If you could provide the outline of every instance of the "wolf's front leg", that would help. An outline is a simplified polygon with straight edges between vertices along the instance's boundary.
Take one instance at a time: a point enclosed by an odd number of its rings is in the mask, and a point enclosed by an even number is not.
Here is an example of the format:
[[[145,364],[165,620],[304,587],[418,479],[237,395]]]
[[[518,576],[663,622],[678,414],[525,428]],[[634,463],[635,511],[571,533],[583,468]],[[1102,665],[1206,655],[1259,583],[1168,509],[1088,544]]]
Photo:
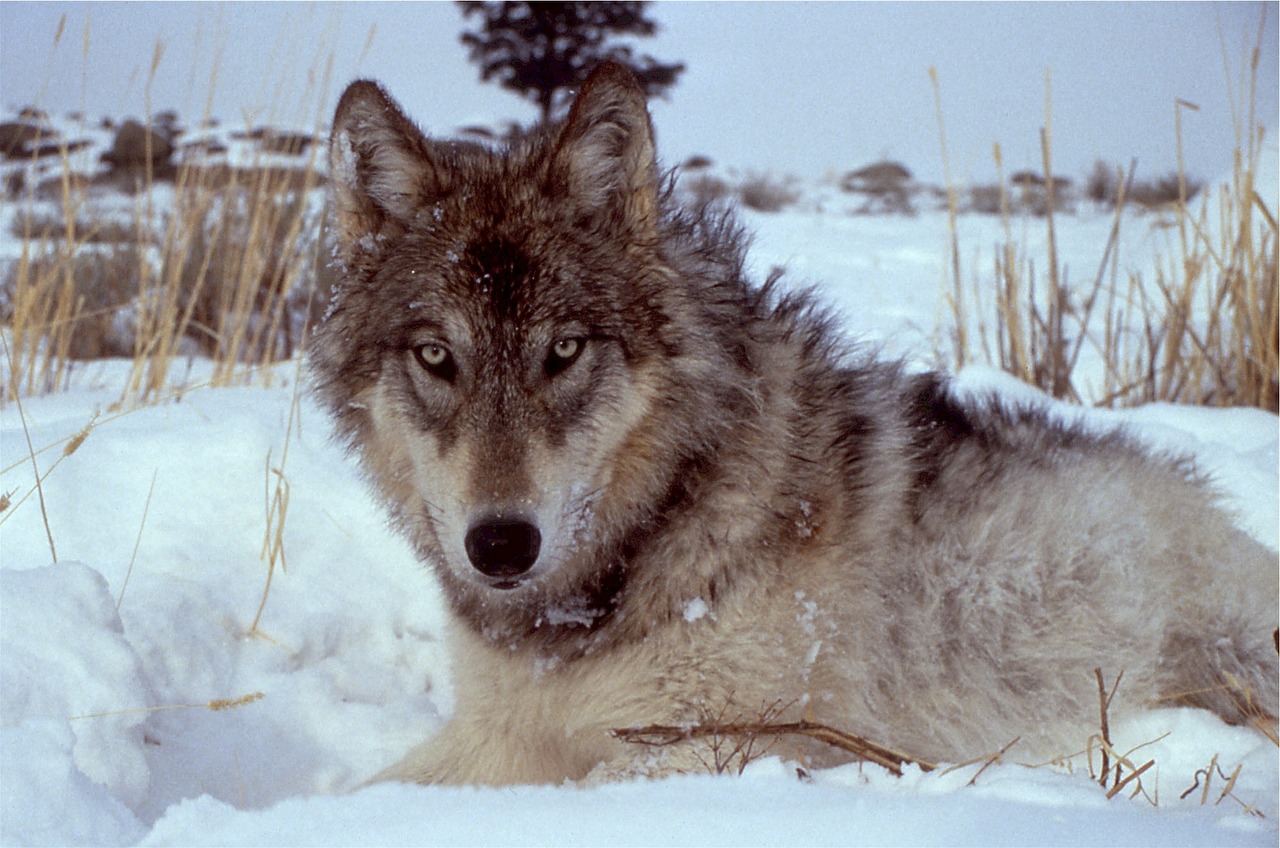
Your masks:
[[[444,727],[434,736],[410,750],[402,759],[374,775],[364,785],[383,782],[397,782],[431,784],[464,784],[477,781],[467,779],[466,775],[468,764],[474,761],[474,757],[469,757],[451,731],[453,724]]]
[[[430,739],[411,750],[402,760],[374,776],[369,783],[389,781],[452,785],[482,785],[555,784],[582,778],[590,769],[591,764],[582,757],[574,757],[562,739],[558,746],[549,740],[533,738],[506,727],[455,718]]]

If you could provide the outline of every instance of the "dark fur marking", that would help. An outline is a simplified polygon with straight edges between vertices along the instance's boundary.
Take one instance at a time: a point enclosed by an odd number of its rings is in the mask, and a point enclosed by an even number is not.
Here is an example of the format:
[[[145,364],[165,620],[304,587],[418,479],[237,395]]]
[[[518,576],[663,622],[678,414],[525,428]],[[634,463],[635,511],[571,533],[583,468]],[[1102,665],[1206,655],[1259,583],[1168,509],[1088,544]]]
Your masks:
[[[518,312],[525,289],[531,285],[532,266],[523,248],[508,237],[501,235],[490,235],[473,240],[464,255],[466,262],[463,270],[473,277],[475,285],[488,294],[488,302],[492,307],[495,320],[499,322],[513,322],[518,320]]]
[[[913,491],[918,502],[919,496],[933,485],[946,465],[949,456],[960,444],[976,440],[984,449],[988,446],[988,435],[974,421],[966,409],[948,395],[945,378],[935,373],[928,373],[914,378],[905,397],[904,415],[913,435],[912,444],[915,468]]]

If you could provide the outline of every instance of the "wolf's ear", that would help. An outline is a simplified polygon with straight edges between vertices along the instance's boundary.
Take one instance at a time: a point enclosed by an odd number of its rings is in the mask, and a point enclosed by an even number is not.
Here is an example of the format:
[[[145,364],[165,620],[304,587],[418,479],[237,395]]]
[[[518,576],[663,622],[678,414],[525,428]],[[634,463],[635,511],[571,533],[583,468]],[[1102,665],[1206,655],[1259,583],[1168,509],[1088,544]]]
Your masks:
[[[330,216],[339,258],[350,267],[359,254],[371,252],[378,239],[402,233],[426,200],[446,193],[445,170],[437,167],[429,141],[376,82],[364,80],[352,83],[341,96],[335,114],[329,148]]]
[[[582,87],[557,138],[552,175],[555,187],[564,189],[579,207],[593,216],[607,216],[608,220],[628,226],[641,233],[656,226],[658,198],[658,178],[652,127],[643,91],[631,72],[614,62],[605,62],[594,70]]]

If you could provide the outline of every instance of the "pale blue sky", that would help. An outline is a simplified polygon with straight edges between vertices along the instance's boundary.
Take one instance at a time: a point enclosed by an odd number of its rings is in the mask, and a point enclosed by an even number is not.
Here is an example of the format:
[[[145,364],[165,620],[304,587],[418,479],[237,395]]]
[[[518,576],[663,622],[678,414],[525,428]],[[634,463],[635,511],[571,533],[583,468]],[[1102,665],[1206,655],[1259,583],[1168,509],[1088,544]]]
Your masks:
[[[1134,156],[1148,178],[1175,167],[1174,103],[1179,97],[1201,108],[1182,112],[1186,160],[1191,173],[1208,179],[1229,169],[1235,138],[1223,49],[1225,44],[1236,99],[1241,96],[1243,58],[1265,8],[1266,24],[1259,70],[1258,121],[1276,130],[1277,98],[1277,3],[657,3],[651,9],[662,31],[638,46],[662,60],[683,60],[689,68],[666,100],[653,104],[660,149],[671,164],[692,153],[707,153],[726,165],[811,176],[854,168],[884,156],[900,160],[923,178],[940,179],[942,170],[929,66],[938,68],[953,172],[959,180],[993,178],[992,143],[1003,146],[1007,171],[1040,167],[1039,129],[1045,122],[1045,71],[1051,72],[1055,171],[1079,180],[1096,157],[1125,165]],[[65,3],[2,2],[0,6],[0,104],[10,108],[36,102],[55,115],[78,109],[90,115],[141,115],[157,39],[165,45],[150,92],[153,109],[174,108],[191,124],[208,109],[226,124],[324,121],[344,83],[360,75],[381,78],[421,124],[445,133],[469,121],[532,120],[534,107],[493,85],[482,85],[456,37],[463,23],[455,4]],[[66,29],[55,48],[54,33],[64,12]],[[333,59],[329,86],[320,91],[329,58]]]

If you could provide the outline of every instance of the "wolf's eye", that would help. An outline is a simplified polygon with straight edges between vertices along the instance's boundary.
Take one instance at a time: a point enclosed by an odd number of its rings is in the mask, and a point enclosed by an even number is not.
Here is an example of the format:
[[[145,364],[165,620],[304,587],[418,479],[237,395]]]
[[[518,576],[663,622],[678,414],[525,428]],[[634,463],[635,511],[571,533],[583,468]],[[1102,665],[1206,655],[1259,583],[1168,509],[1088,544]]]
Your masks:
[[[434,376],[447,382],[453,382],[456,376],[457,370],[453,357],[447,347],[438,343],[427,343],[413,348],[413,353],[417,361],[426,371]]]
[[[550,349],[544,366],[547,377],[555,377],[570,367],[580,355],[585,346],[585,340],[578,337],[567,337],[554,342]]]

